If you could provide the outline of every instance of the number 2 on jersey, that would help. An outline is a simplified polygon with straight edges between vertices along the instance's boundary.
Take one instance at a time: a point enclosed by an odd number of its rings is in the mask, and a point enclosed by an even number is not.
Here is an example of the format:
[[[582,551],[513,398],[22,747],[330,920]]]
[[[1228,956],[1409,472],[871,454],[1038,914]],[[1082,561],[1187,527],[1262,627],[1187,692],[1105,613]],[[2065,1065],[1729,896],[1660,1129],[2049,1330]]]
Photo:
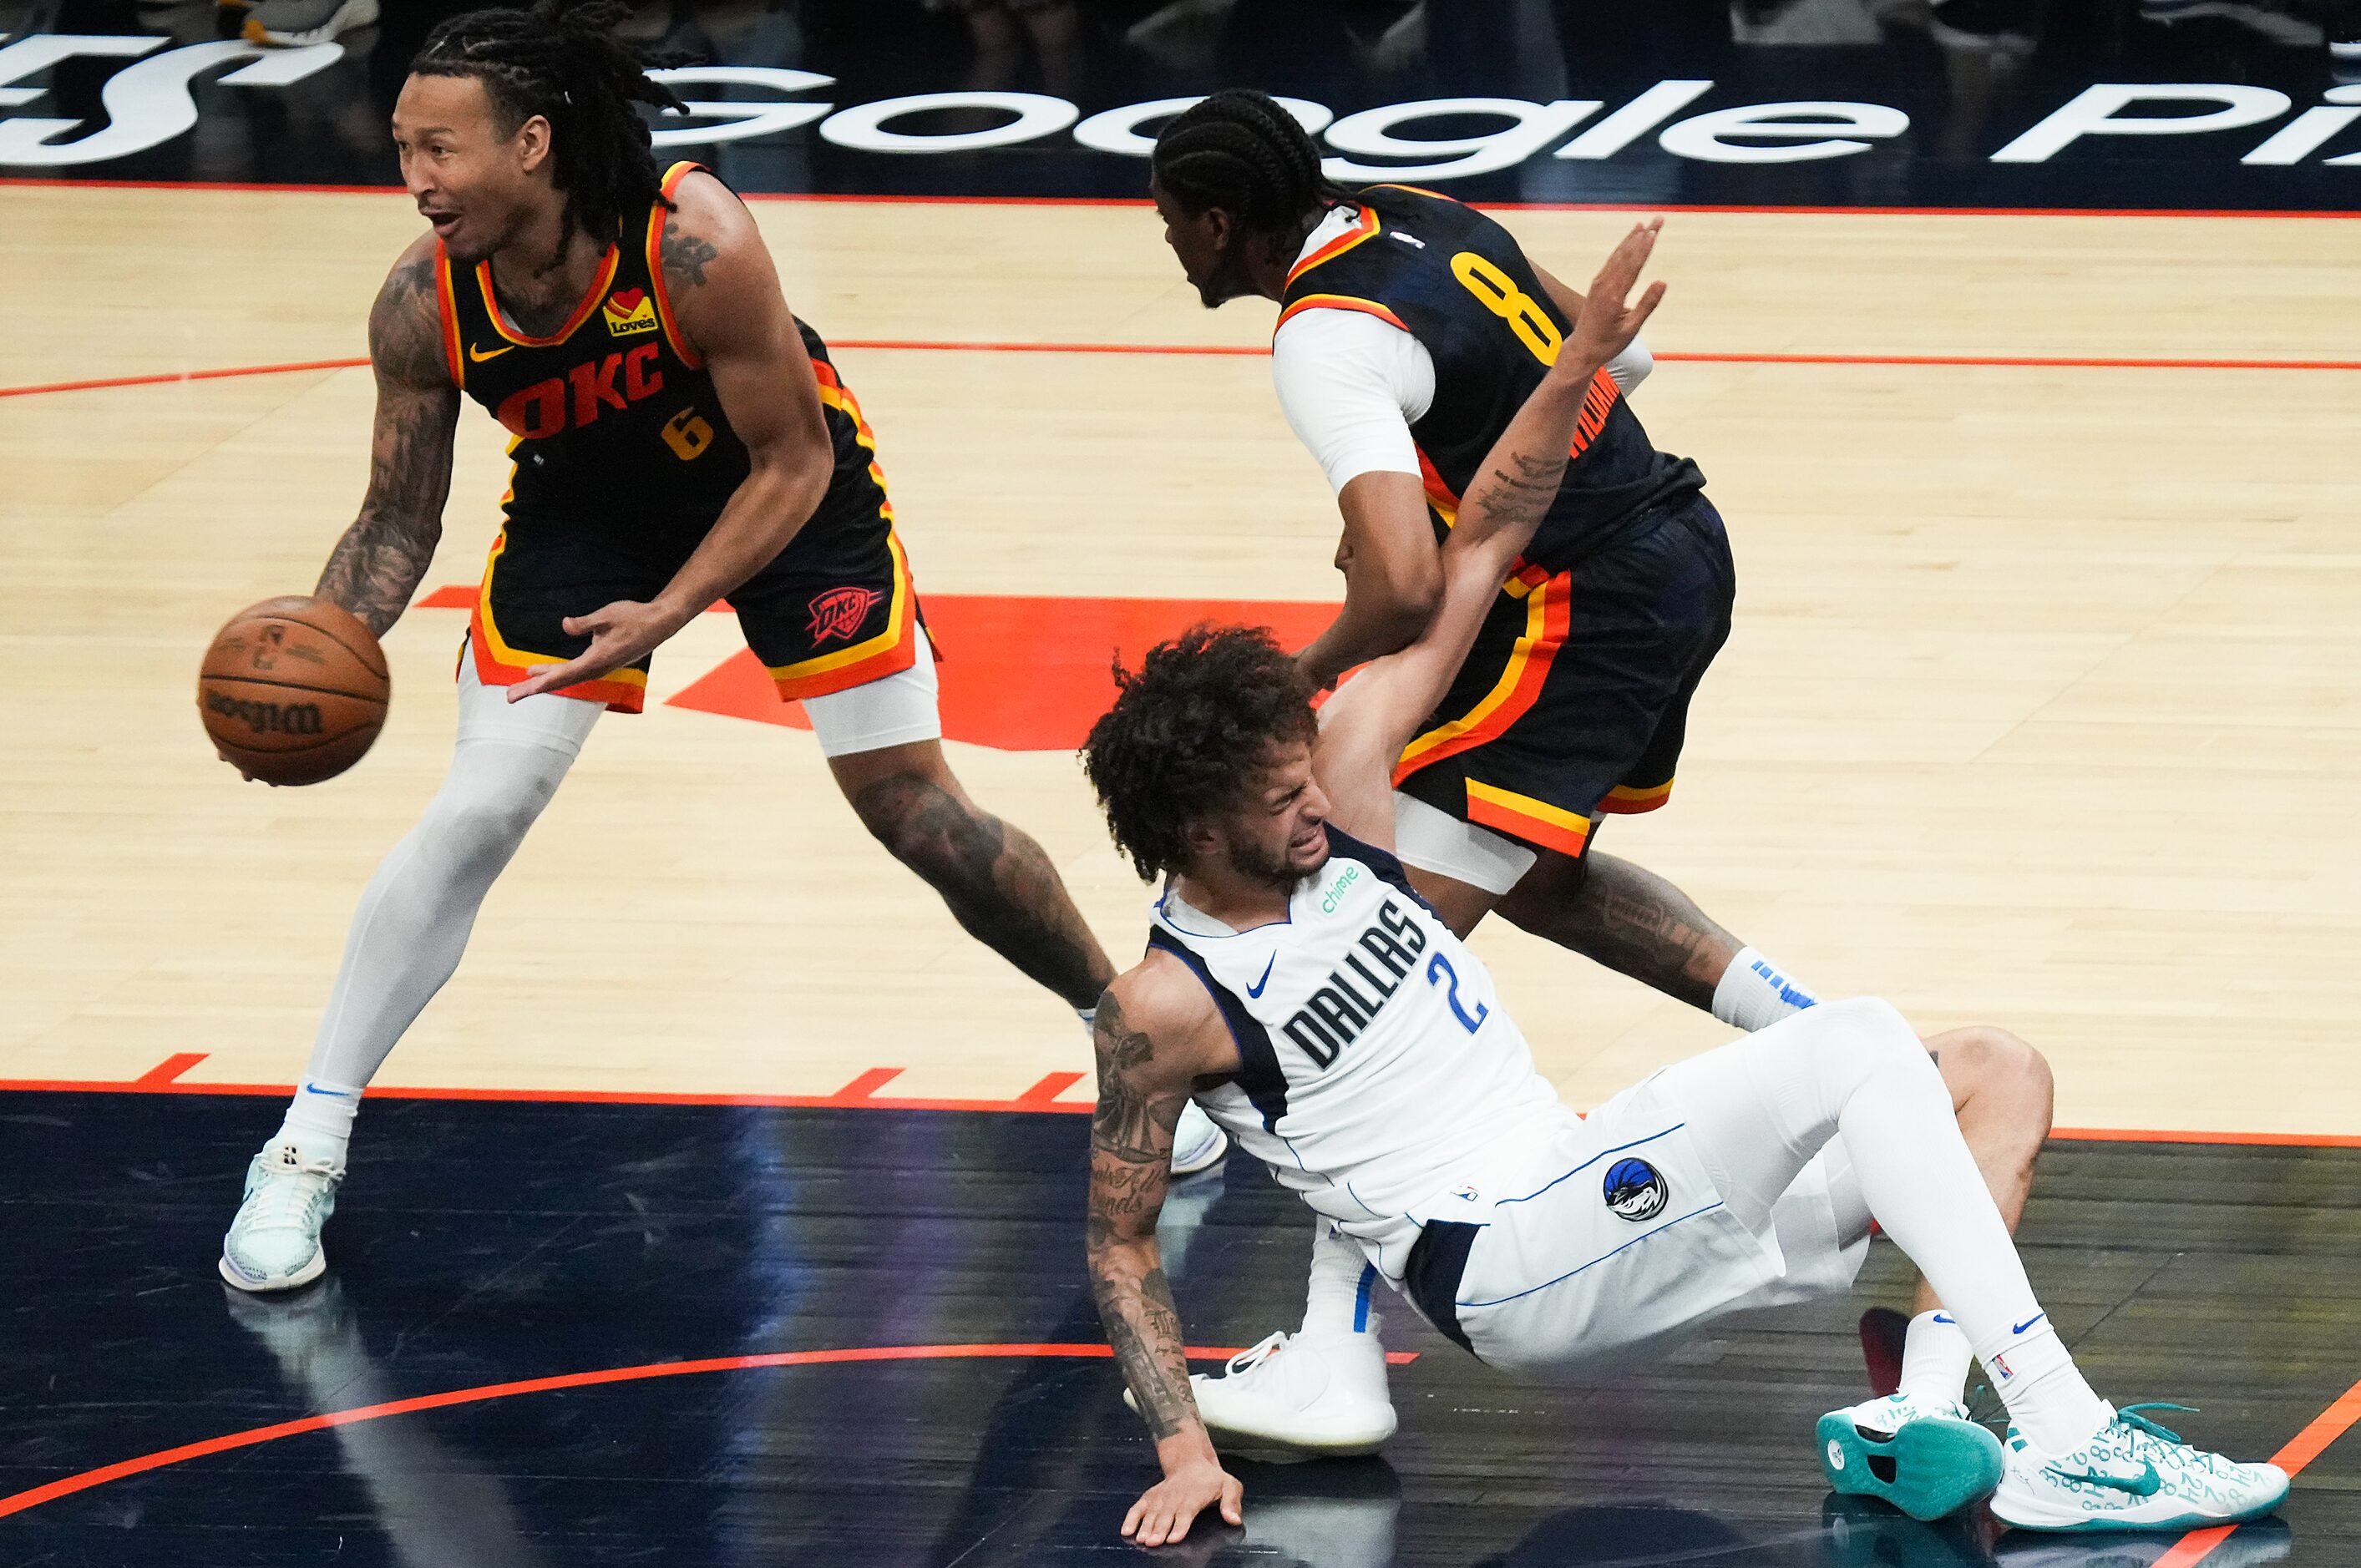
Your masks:
[[[1522,344],[1544,365],[1554,364],[1563,344],[1562,334],[1532,296],[1522,291],[1504,270],[1480,255],[1466,251],[1455,255],[1450,265],[1454,276],[1491,313],[1501,317]]]
[[[1431,958],[1425,972],[1431,984],[1444,987],[1448,1004],[1455,1015],[1469,1034],[1475,1034],[1488,1014],[1488,1004],[1477,1003],[1472,1016],[1461,1001],[1458,992],[1458,978],[1454,967],[1444,954],[1438,952]]]

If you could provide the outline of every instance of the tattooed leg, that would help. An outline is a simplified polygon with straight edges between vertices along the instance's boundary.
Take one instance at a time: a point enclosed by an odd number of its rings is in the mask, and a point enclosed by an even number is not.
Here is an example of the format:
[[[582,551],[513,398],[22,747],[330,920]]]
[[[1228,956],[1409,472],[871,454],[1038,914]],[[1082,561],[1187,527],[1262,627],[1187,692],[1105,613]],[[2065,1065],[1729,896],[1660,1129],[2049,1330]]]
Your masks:
[[[1580,861],[1546,853],[1498,908],[1517,926],[1702,1010],[1712,1010],[1717,984],[1743,946],[1669,882],[1632,863],[1593,850]]]
[[[900,861],[934,886],[961,925],[1026,974],[1082,1011],[1093,1007],[1115,972],[1040,846],[1023,831],[977,808],[949,770],[938,742],[928,741],[831,758],[830,768],[862,824]]]

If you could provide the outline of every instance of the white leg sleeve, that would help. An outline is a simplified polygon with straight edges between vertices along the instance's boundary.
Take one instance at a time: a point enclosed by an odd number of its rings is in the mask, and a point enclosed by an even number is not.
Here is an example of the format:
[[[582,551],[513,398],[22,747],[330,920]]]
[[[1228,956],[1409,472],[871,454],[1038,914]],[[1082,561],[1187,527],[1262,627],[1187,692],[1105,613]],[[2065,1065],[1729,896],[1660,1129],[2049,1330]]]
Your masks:
[[[1769,1224],[1772,1207],[1809,1158],[1839,1134],[1861,1197],[1883,1228],[1921,1270],[1982,1354],[1994,1354],[2041,1315],[2011,1238],[1960,1130],[1948,1089],[1931,1058],[1905,1021],[1883,1001],[1859,999],[1814,1006],[1713,1052],[1670,1068],[1657,1080],[1660,1093],[1685,1116],[1734,1214],[1757,1233]]]
[[[461,661],[459,723],[451,771],[419,823],[385,858],[358,902],[344,957],[307,1068],[310,1079],[357,1089],[368,1083],[402,1033],[456,967],[482,899],[552,795],[604,707],[602,704],[543,694],[511,705],[503,688],[480,685],[470,659]]]

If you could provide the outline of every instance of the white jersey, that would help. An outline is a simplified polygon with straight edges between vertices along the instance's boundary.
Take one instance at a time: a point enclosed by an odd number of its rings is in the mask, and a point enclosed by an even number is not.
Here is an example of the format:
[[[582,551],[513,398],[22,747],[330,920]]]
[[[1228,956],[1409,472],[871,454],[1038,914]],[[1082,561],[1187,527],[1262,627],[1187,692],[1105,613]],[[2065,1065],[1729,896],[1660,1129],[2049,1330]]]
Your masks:
[[[1210,1115],[1315,1210],[1357,1239],[1387,1277],[1399,1280],[1424,1221],[1468,1216],[1491,1203],[1494,1175],[1521,1168],[1570,1116],[1534,1064],[1526,1040],[1500,1004],[1488,972],[1415,893],[1396,857],[1329,828],[1330,860],[1294,888],[1286,921],[1234,932],[1169,893],[1155,905],[1150,945],[1179,957],[1206,986],[1235,1039],[1243,1066],[1231,1080],[1195,1095]]]

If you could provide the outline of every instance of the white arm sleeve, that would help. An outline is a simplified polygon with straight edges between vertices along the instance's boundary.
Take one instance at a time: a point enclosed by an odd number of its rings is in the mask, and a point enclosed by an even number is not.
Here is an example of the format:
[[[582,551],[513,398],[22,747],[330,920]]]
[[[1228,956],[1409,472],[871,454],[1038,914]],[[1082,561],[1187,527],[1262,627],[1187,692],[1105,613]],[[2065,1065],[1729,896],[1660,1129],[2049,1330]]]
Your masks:
[[[1336,308],[1303,311],[1279,328],[1273,344],[1273,381],[1283,412],[1298,437],[1319,462],[1334,491],[1367,472],[1421,473],[1411,425],[1432,406],[1435,370],[1429,352],[1410,334],[1364,312]]]
[[[1635,337],[1627,348],[1609,362],[1605,367],[1621,392],[1627,396],[1653,371],[1654,359],[1643,340]]]

